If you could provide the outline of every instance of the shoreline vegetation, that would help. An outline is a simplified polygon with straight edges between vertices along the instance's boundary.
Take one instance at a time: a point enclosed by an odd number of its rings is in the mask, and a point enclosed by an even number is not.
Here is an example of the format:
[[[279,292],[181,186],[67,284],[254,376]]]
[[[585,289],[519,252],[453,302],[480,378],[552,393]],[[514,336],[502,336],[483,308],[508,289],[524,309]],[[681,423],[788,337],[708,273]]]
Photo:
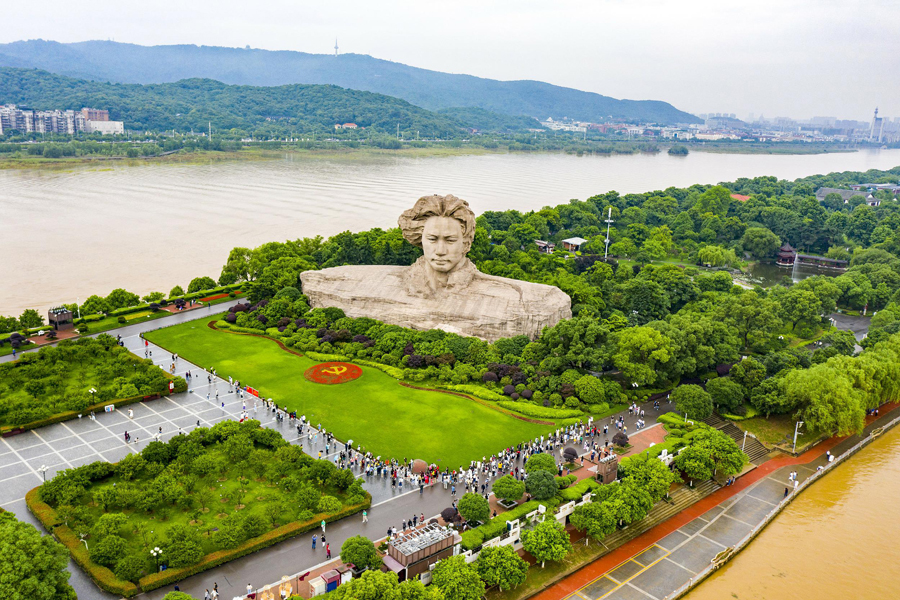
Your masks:
[[[0,169],[37,169],[109,164],[135,166],[146,164],[208,164],[213,162],[281,160],[289,156],[312,160],[322,159],[351,161],[385,157],[396,158],[424,158],[497,154],[565,154],[577,156],[608,156],[618,154],[656,153],[669,150],[669,145],[644,142],[617,142],[601,145],[588,143],[584,147],[556,149],[521,149],[498,145],[494,148],[481,145],[450,141],[445,143],[403,145],[396,149],[344,145],[338,142],[316,143],[307,148],[295,143],[260,142],[242,146],[239,150],[217,151],[200,149],[163,152],[148,156],[89,155],[48,157],[20,152],[0,157]],[[799,155],[856,152],[863,148],[829,144],[757,143],[707,143],[687,145],[688,151],[727,154],[762,154]],[[131,145],[123,141],[109,143],[113,145]]]

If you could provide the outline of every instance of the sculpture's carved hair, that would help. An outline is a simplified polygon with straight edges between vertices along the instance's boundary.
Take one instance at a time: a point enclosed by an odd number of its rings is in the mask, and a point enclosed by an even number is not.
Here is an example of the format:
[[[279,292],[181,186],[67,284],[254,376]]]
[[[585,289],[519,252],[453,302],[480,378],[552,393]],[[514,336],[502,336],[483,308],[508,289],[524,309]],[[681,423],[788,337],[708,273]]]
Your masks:
[[[458,221],[461,225],[466,252],[470,247],[474,238],[476,225],[474,212],[470,209],[467,202],[452,195],[433,195],[421,197],[411,209],[404,211],[398,220],[398,224],[405,239],[415,246],[422,248],[422,238],[424,226],[428,218],[436,216],[453,218]]]

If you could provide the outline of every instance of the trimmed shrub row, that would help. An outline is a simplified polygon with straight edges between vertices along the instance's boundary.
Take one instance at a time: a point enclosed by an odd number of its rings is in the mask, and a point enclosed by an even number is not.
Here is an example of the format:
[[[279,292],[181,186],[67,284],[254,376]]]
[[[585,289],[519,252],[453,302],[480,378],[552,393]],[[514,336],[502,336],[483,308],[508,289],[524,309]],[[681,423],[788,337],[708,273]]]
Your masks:
[[[570,475],[560,476],[555,478],[556,481],[560,490],[565,489],[577,481],[578,477],[576,474],[568,474]]]
[[[509,410],[520,413],[527,416],[537,418],[548,418],[557,419],[581,417],[585,415],[582,411],[575,409],[562,409],[538,406],[526,402],[500,401],[498,405]]]
[[[399,380],[403,379],[404,373],[402,369],[395,367],[361,359],[357,359],[353,358],[352,362],[360,365],[378,369],[392,377]]]
[[[502,405],[506,404],[518,406],[518,403],[507,401],[505,396],[481,386],[469,384],[460,384],[458,385],[451,384],[439,386],[445,389],[461,392],[478,397],[485,400],[497,402]],[[518,408],[506,407],[519,412]]]
[[[479,527],[465,532],[461,535],[463,548],[469,550],[477,549],[486,541],[502,535],[506,530],[507,521],[516,520],[537,509],[539,505],[544,504],[550,512],[557,504],[552,500],[540,502],[533,500],[524,503],[513,509],[498,515]]]
[[[558,495],[566,502],[580,500],[586,493],[595,491],[601,487],[601,484],[592,478],[585,479],[573,486],[560,491]]]

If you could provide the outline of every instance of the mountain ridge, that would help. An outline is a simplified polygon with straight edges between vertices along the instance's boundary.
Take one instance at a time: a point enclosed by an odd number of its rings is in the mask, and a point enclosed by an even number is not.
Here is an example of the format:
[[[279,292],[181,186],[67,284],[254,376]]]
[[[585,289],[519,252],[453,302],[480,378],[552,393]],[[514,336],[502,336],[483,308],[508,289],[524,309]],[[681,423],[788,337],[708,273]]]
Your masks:
[[[268,50],[184,44],[153,46],[98,40],[70,43],[41,40],[28,40],[0,44],[0,66],[36,68],[71,77],[122,83],[168,83],[191,78],[213,79],[227,84],[271,87],[292,84],[325,84],[393,96],[432,111],[450,108],[473,107],[513,116],[524,115],[539,119],[568,117],[576,120],[599,121],[610,119],[668,124],[701,122],[698,118],[663,101],[619,99],[533,80],[501,81],[464,74],[443,73],[359,54],[326,55],[284,50]]]

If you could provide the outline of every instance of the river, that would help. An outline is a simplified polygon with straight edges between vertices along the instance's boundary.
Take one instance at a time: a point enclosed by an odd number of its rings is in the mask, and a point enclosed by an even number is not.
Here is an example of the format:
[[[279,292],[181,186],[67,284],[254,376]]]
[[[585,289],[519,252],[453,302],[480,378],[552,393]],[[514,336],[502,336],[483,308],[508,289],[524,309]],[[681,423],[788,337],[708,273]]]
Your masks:
[[[717,600],[733,598],[740,600],[825,600],[830,599],[879,600],[900,597],[900,552],[896,543],[900,537],[900,522],[896,517],[896,503],[900,493],[900,427],[895,427],[807,489],[742,552],[732,561],[686,596],[687,600]]]
[[[0,314],[17,315],[25,308],[45,309],[57,303],[83,301],[90,294],[105,295],[118,286],[140,294],[155,290],[166,292],[176,284],[185,287],[193,276],[217,277],[232,247],[354,230],[395,226],[398,214],[422,194],[452,193],[469,201],[476,213],[513,208],[526,211],[612,190],[627,193],[718,182],[763,175],[790,179],[832,171],[885,169],[900,165],[900,149],[817,155],[754,155],[693,152],[684,158],[664,153],[583,157],[561,154],[497,154],[423,158],[383,156],[330,159],[286,155],[283,160],[222,162],[206,164],[160,164],[83,166],[67,169],[0,170]]]

